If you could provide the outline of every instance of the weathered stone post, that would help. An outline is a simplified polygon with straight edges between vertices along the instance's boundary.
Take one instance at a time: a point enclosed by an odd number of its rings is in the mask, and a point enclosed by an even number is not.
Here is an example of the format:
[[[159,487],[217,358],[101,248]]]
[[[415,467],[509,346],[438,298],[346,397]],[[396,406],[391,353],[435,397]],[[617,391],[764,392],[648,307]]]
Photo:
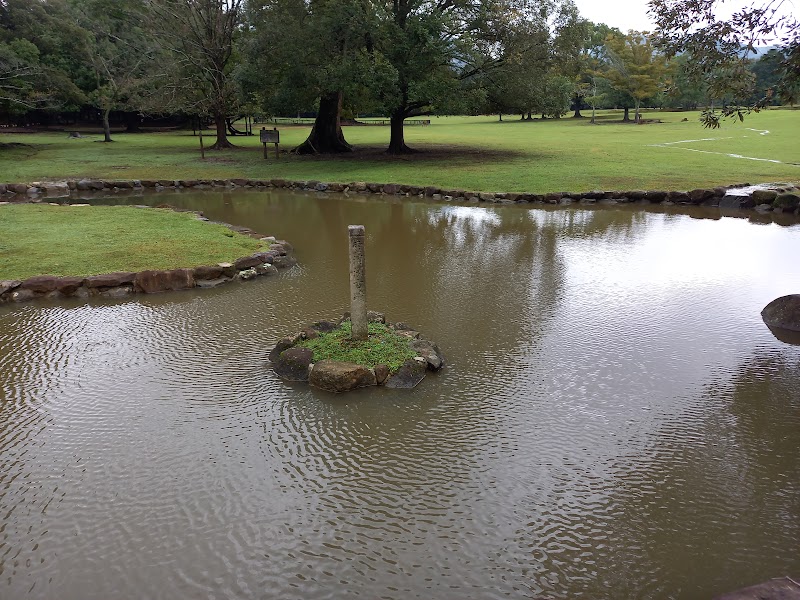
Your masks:
[[[348,225],[349,241],[350,277],[352,339],[363,341],[368,339],[368,327],[366,297],[365,262],[365,228],[361,225]]]

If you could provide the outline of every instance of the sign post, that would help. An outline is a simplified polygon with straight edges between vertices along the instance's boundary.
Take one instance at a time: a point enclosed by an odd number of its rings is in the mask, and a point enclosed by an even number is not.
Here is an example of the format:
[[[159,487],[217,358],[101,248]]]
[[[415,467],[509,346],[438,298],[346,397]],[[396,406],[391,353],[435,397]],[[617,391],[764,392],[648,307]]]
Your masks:
[[[263,145],[264,151],[264,159],[268,159],[267,148],[267,144],[272,143],[275,147],[276,159],[279,159],[279,150],[280,134],[276,127],[269,131],[263,126],[260,131],[260,141]]]

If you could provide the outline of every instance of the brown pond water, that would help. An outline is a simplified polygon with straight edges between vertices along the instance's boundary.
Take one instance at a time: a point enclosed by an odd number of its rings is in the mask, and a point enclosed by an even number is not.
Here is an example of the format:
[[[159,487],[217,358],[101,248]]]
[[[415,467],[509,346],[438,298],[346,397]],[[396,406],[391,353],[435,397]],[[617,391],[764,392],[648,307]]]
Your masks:
[[[126,202],[169,202],[205,211],[208,216],[286,238],[296,245],[300,265],[282,275],[210,290],[90,302],[41,303],[0,308],[0,599],[218,598],[704,598],[776,576],[800,574],[800,347],[779,342],[762,323],[758,312],[774,297],[800,292],[800,228],[617,208],[544,210],[510,206],[493,208],[263,192],[198,192],[134,198]],[[316,319],[339,316],[348,307],[346,224],[366,225],[369,306],[414,325],[441,345],[450,365],[412,391],[373,389],[338,397],[275,379],[264,362],[275,340]]]

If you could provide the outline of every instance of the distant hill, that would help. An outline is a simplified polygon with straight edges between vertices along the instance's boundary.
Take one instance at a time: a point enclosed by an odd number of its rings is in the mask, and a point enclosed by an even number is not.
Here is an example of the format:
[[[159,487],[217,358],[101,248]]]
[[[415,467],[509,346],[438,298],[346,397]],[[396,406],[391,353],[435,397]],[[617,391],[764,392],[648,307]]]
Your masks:
[[[771,50],[775,49],[779,49],[779,46],[773,45],[757,47],[748,56],[748,58],[757,59],[761,58],[762,56],[766,54]]]

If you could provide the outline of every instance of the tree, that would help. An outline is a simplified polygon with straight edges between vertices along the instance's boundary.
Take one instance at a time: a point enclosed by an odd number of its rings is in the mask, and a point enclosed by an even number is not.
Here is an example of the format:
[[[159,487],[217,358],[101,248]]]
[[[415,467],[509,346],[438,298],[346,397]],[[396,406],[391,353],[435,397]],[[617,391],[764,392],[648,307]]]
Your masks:
[[[695,110],[701,105],[707,104],[710,98],[708,87],[703,81],[688,76],[685,63],[690,58],[686,55],[679,55],[670,60],[667,67],[666,79],[668,84],[665,90],[666,94],[666,105],[675,108],[687,110]]]
[[[441,0],[434,2],[423,0],[395,0],[382,6],[381,53],[396,72],[395,83],[383,91],[382,98],[390,114],[391,130],[388,154],[402,154],[412,151],[405,145],[403,124],[406,118],[431,114],[452,103],[452,99],[464,94],[464,83],[479,79],[486,83],[501,82],[523,97],[528,93],[525,83],[520,84],[515,78],[531,79],[552,65],[552,42],[550,34],[561,26],[559,20],[563,15],[576,14],[572,0]],[[524,106],[524,99],[504,99],[501,104]],[[507,68],[505,73],[495,77],[493,72]],[[495,100],[502,100],[500,94],[495,94]]]
[[[554,74],[549,74],[543,78],[539,82],[534,110],[542,115],[543,118],[551,117],[554,118],[560,118],[568,111],[571,97],[574,91],[574,84],[573,80],[566,76]]]
[[[404,122],[407,118],[429,114],[438,98],[456,89],[460,71],[467,69],[470,62],[463,46],[465,33],[476,26],[477,12],[480,2],[449,0],[430,2],[423,0],[395,0],[381,4],[379,8],[382,25],[379,38],[380,50],[394,70],[394,81],[381,91],[381,99],[390,113],[390,142],[387,150],[388,154],[404,154],[412,151],[404,142]]]
[[[112,142],[109,115],[113,109],[139,110],[142,106],[141,97],[155,64],[154,57],[157,51],[146,33],[140,26],[145,13],[145,6],[138,0],[72,0],[71,7],[76,21],[87,33],[85,37],[85,51],[94,75],[94,85],[89,94],[90,101],[101,110],[105,142]]]
[[[552,52],[550,32],[546,18],[528,19],[519,25],[506,36],[502,58],[494,67],[477,74],[475,78],[485,91],[486,103],[483,112],[497,113],[502,121],[502,113],[520,113],[523,120],[532,118],[531,113],[538,110],[536,104],[540,94],[541,82],[546,76],[551,63]]]
[[[605,94],[598,92],[598,76],[593,76],[591,82],[590,93],[585,97],[585,101],[592,107],[592,114],[590,122],[592,124],[596,124],[596,107],[605,100]]]
[[[37,47],[27,40],[17,39],[8,43],[0,42],[0,103],[5,104],[9,113],[12,108],[21,109],[27,109],[34,108],[37,103],[37,96],[34,83],[42,74],[42,70],[39,64],[39,52]]]
[[[749,58],[757,46],[777,41],[785,54],[778,86],[778,91],[789,90],[800,81],[800,26],[797,21],[781,12],[782,3],[774,0],[765,0],[742,8],[726,18],[719,18],[717,9],[721,0],[649,0],[650,13],[657,25],[655,42],[669,57],[684,54],[690,56],[684,67],[689,76],[708,85],[711,98],[723,99],[724,103],[721,109],[711,108],[703,113],[701,121],[705,127],[719,128],[721,118],[734,116],[741,120],[751,111],[759,111],[770,99],[765,97],[756,102],[746,102],[753,92],[754,81],[749,70]]]
[[[629,95],[633,100],[635,108],[635,122],[640,123],[640,107],[642,101],[653,96],[658,92],[660,80],[665,70],[665,62],[662,56],[657,55],[655,50],[647,35],[636,31],[629,31],[627,35],[621,36],[611,34],[606,41],[606,47],[609,60],[609,68],[606,75],[614,88]]]
[[[552,23],[553,35],[551,53],[548,70],[552,76],[559,75],[569,78],[572,82],[572,88],[570,96],[574,105],[574,118],[582,118],[580,110],[583,99],[588,94],[588,85],[582,80],[581,75],[585,62],[585,48],[590,35],[591,22],[581,18],[577,8],[572,2],[566,2],[559,5]],[[549,85],[554,86],[554,79]],[[556,87],[561,90],[560,86]]]
[[[80,41],[84,32],[74,25],[70,19],[64,2],[55,0],[45,3],[34,0],[8,0],[0,3],[0,114],[10,115],[21,114],[33,109],[48,109],[82,104],[86,98],[75,82],[79,82],[82,71],[82,53]]]
[[[150,0],[150,27],[158,41],[171,59],[160,76],[162,83],[161,88],[165,94],[161,99],[162,105],[168,109],[213,117],[216,129],[216,140],[210,149],[221,149],[233,146],[227,138],[227,118],[234,113],[237,101],[236,87],[233,72],[234,39],[239,31],[242,21],[244,0]]]
[[[315,123],[306,141],[294,150],[300,153],[329,153],[348,152],[352,149],[345,139],[341,128],[341,114],[346,105],[355,110],[375,101],[375,89],[391,78],[390,70],[375,50],[374,33],[376,26],[376,16],[370,4],[357,0],[262,0],[250,3],[248,19],[253,33],[246,46],[248,64],[244,69],[247,90],[258,90],[272,111],[286,112],[309,108],[318,103]],[[268,87],[259,81],[267,74]]]
[[[607,64],[607,59],[605,42],[607,37],[612,34],[622,36],[622,32],[617,29],[601,23],[597,24],[590,21],[582,21],[583,35],[580,50],[576,60],[574,76],[575,84],[573,99],[575,106],[575,112],[574,117],[581,118],[580,109],[582,103],[587,102],[593,109],[592,123],[595,123],[595,107],[601,100],[601,96],[596,91],[598,74]],[[589,100],[590,96],[593,100]]]
[[[776,105],[792,96],[790,91],[796,85],[788,85],[782,81],[783,67],[787,57],[781,50],[773,48],[751,63],[750,69],[755,77],[754,92],[750,97],[748,103],[754,104],[766,99],[769,104]]]

